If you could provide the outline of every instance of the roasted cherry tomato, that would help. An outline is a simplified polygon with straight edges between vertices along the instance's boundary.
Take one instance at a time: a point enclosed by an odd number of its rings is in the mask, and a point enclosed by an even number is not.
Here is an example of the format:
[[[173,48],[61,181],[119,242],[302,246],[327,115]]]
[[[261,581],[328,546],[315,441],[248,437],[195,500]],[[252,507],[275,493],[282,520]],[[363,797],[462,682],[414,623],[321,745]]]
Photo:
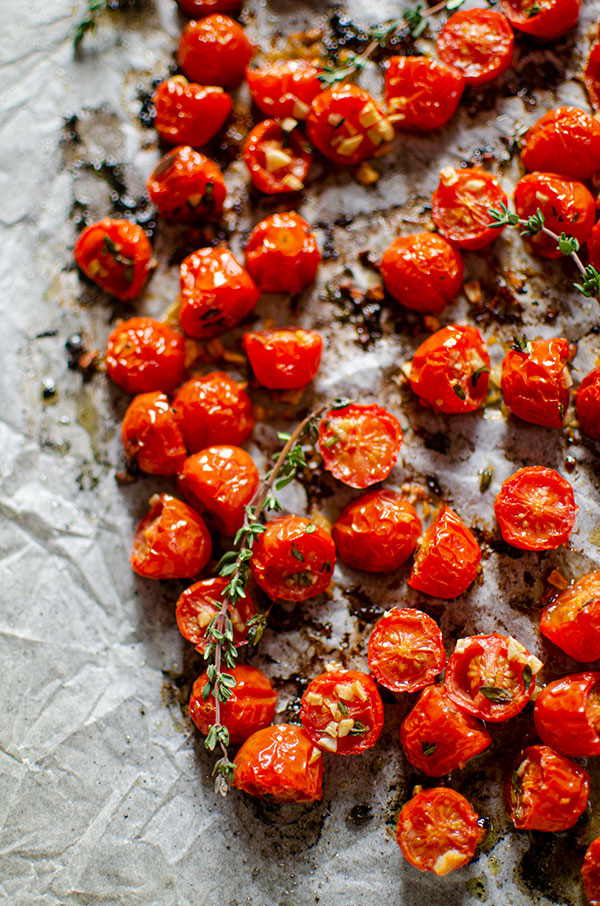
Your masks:
[[[237,324],[252,311],[259,297],[259,292],[253,280],[244,267],[240,265],[228,248],[200,248],[184,259],[180,266],[181,303],[179,316],[182,328],[187,335],[200,339],[212,338],[228,330]]]
[[[526,170],[556,173],[567,178],[585,181],[600,169],[600,123],[591,115],[575,107],[562,107],[546,112],[526,134],[524,146],[521,153],[522,162]]]
[[[149,240],[141,227],[126,220],[106,218],[87,227],[80,234],[74,249],[74,256],[78,265],[85,275],[106,291],[123,301],[128,301],[138,296],[147,280],[152,267],[152,251]]]
[[[344,407],[329,410],[323,417],[319,426],[318,445],[325,469],[331,472],[335,478],[354,488],[364,488],[387,478],[396,462],[403,437],[401,426],[396,417],[383,408],[376,405],[364,405],[350,404]]]
[[[529,653],[525,647],[513,638],[494,633],[490,635],[476,635],[459,640],[447,664],[444,683],[447,694],[460,708],[474,716],[490,722],[501,722],[513,717],[524,709],[535,689],[535,676],[542,666],[541,661]]]
[[[588,59],[584,77],[589,100],[592,107],[596,113],[600,112],[600,42],[596,42],[591,49]],[[571,0],[572,3],[577,3],[577,0]]]
[[[374,627],[368,642],[368,666],[378,683],[396,693],[407,692],[414,692],[433,682],[442,671],[446,661],[442,635],[437,623],[425,613],[414,609],[392,609],[385,614]]]
[[[600,754],[600,672],[589,672],[566,676],[547,685],[540,693],[536,701],[534,711],[534,719],[537,732],[543,743],[568,756],[575,757],[586,757]]]
[[[569,402],[572,380],[567,365],[571,358],[572,352],[568,340],[561,338],[553,338],[549,340],[518,341],[504,358],[502,365],[501,387],[505,403],[513,414],[527,422],[552,428],[561,428]]]
[[[250,503],[259,483],[258,471],[250,455],[240,447],[221,445],[206,448],[188,458],[185,462],[179,478],[179,487],[186,498],[201,512],[207,512],[219,531],[233,537],[244,521],[244,507]]]
[[[311,681],[302,697],[300,717],[303,726],[313,742],[324,750],[341,755],[357,754],[374,746],[382,730],[384,717],[383,704],[375,683],[369,675],[359,671],[337,669],[321,674]]]
[[[582,0],[544,0],[540,3],[535,0],[501,0],[501,9],[513,28],[544,40],[553,40],[561,36],[574,26],[578,19]]]
[[[173,475],[178,473],[183,466],[187,454],[183,436],[177,418],[166,395],[160,392],[153,392],[137,395],[128,407],[123,420],[121,434],[124,450],[129,461],[134,461],[143,472],[160,475]]]
[[[425,533],[416,554],[408,582],[411,587],[432,596],[444,599],[451,599],[463,593],[476,578],[478,565],[482,555],[479,545],[472,534],[455,512],[445,505],[439,515]]]
[[[176,609],[176,618],[179,630],[184,638],[196,646],[196,650],[203,654],[208,644],[205,632],[210,622],[222,608],[225,601],[224,591],[229,582],[229,578],[215,577],[197,582],[186,589],[178,599]],[[232,623],[234,644],[238,647],[246,643],[248,634],[248,623],[255,615],[256,611],[254,602],[246,588],[244,597],[240,597],[233,606],[228,601],[228,612]]]
[[[541,210],[545,226],[560,236],[563,232],[577,239],[580,245],[586,242],[590,236],[595,220],[595,201],[588,189],[581,183],[548,173],[529,173],[520,179],[515,189],[514,198],[516,211],[522,219],[527,219]],[[563,257],[555,240],[542,233],[528,237],[528,242],[535,253],[545,258],[556,259]]]
[[[278,697],[268,678],[260,669],[247,665],[238,665],[229,671],[235,680],[235,685],[231,690],[231,695],[227,700],[220,703],[220,722],[229,730],[229,744],[238,744],[243,742],[254,733],[270,725],[274,717]],[[215,704],[213,692],[205,700],[203,692],[208,682],[206,670],[194,683],[189,704],[190,716],[199,730],[206,736],[215,722]]]
[[[134,572],[147,578],[161,579],[190,578],[200,573],[209,561],[212,551],[212,543],[207,527],[199,514],[186,504],[164,493],[151,497],[149,511],[139,524],[136,530],[130,560]]]
[[[566,830],[574,825],[585,809],[588,800],[590,779],[588,772],[577,764],[545,745],[534,745],[525,749],[518,758],[511,776],[505,785],[505,796],[508,816],[517,829],[529,829],[550,832],[557,832]]]
[[[394,56],[388,62],[385,79],[385,101],[390,113],[389,120],[399,131],[409,131],[426,132],[436,130],[449,121],[457,110],[465,85],[465,81],[461,73],[445,64],[423,56]]]
[[[308,137],[315,147],[327,158],[340,165],[355,165],[373,156],[384,143],[390,142],[395,138],[394,128],[373,97],[365,90],[353,84],[344,84],[334,86],[317,95],[313,100],[310,112],[306,121]]]
[[[160,83],[153,97],[153,103],[156,113],[154,120],[154,126],[162,140],[174,145],[188,145],[194,147],[201,147],[211,140],[221,128],[231,113],[232,107],[231,97],[219,87],[211,86],[207,87],[188,82],[184,76],[178,75]]]
[[[309,802],[322,799],[322,779],[323,767],[321,750],[313,744],[307,733],[300,727],[288,724],[282,724],[265,728],[254,733],[241,747],[234,759],[235,769],[233,785],[251,795],[261,797],[269,797],[278,801]]]
[[[407,308],[425,313],[439,314],[456,295],[462,286],[464,267],[461,255],[448,241],[438,234],[423,232],[396,238],[384,252],[381,262],[381,272],[386,290],[398,301]]]
[[[576,410],[581,430],[596,440],[600,440],[600,366],[585,376],[578,388],[576,396]]]
[[[183,336],[164,323],[154,319],[144,317],[128,319],[117,326],[109,336],[105,358],[107,373],[112,380],[129,393],[134,394],[161,390],[166,392],[171,390],[183,380],[185,372],[185,348]]]
[[[253,408],[249,397],[242,385],[224,372],[212,372],[201,377],[196,377],[189,380],[179,388],[173,400],[173,407],[179,417],[187,448],[191,452],[197,452],[209,446],[225,444],[240,445],[249,437],[254,425]]]
[[[252,183],[260,191],[266,194],[277,194],[302,191],[313,157],[310,146],[295,127],[290,133],[283,130],[280,120],[267,119],[255,126],[249,134],[243,148],[243,159],[248,169]]]
[[[489,383],[490,359],[485,343],[476,327],[453,325],[440,329],[426,339],[416,351],[412,360],[409,380],[412,390],[419,398],[421,404],[447,414],[474,412],[482,403],[487,393]]]
[[[600,906],[600,836],[591,843],[586,852],[581,870],[584,892],[590,906]]]
[[[316,331],[290,327],[244,333],[244,347],[254,374],[259,382],[267,388],[281,390],[298,389],[307,385],[317,374],[321,360],[323,342],[321,336]]]
[[[265,531],[258,535],[250,563],[255,581],[272,600],[304,601],[325,591],[330,584],[335,563],[335,546],[329,533],[306,518],[294,515],[276,517],[268,523]]]
[[[502,204],[507,205],[509,199],[493,175],[476,168],[459,169],[446,166],[440,173],[440,181],[432,197],[432,217],[441,234],[461,248],[477,250],[489,245],[500,235],[503,229],[488,226],[492,220],[489,210],[499,208]]]
[[[309,113],[311,103],[315,96],[321,92],[322,87],[319,77],[319,70],[308,60],[279,60],[254,68],[251,64],[246,71],[246,78],[253,101],[267,116],[280,117],[292,117],[298,120],[305,120]]]
[[[217,219],[221,216],[227,191],[223,176],[217,165],[199,152],[188,146],[180,146],[170,151],[162,157],[148,180],[147,188],[150,198],[164,217],[177,222],[192,223],[199,221]]]
[[[294,211],[274,214],[257,224],[250,236],[245,252],[246,267],[262,292],[281,292],[298,293],[314,281],[321,258],[315,236],[307,222]]]
[[[238,85],[244,77],[246,67],[252,55],[253,50],[243,28],[230,17],[216,13],[197,21],[190,21],[182,32],[177,53],[177,61],[183,72],[188,78],[202,85],[213,85],[225,87]]]
[[[593,572],[583,576],[559,593],[543,610],[541,616],[540,628],[543,635],[559,647],[569,656],[581,662],[590,662],[600,658],[600,572]]]
[[[232,13],[236,12],[240,5],[241,0],[177,0],[178,5],[183,12],[191,18],[198,19],[213,13]]]
[[[466,762],[488,748],[491,743],[491,736],[479,721],[456,706],[446,693],[442,685],[431,685],[424,688],[417,702],[402,723],[400,739],[406,757],[413,766],[429,776],[441,776],[463,767]]]
[[[353,500],[345,507],[333,526],[332,533],[339,557],[353,568],[375,573],[387,573],[395,571],[409,558],[417,545],[422,526],[415,509],[409,501],[393,490],[384,489],[370,491]]]
[[[567,543],[575,522],[578,507],[575,503],[572,487],[557,471],[540,466],[522,468],[503,482],[495,501],[495,514],[505,541],[515,547],[526,550],[551,550]]]
[[[437,787],[419,791],[403,807],[400,813],[397,828],[397,842],[404,856],[410,864],[422,871],[430,871],[440,877],[467,864],[473,858],[477,846],[485,836],[485,832],[478,822],[478,817],[465,797],[452,789]]]
[[[504,72],[511,65],[514,45],[514,35],[508,20],[500,13],[494,10],[478,8],[458,11],[450,17],[440,32],[436,42],[438,55],[442,62],[460,72],[468,85],[480,85],[492,81]]]

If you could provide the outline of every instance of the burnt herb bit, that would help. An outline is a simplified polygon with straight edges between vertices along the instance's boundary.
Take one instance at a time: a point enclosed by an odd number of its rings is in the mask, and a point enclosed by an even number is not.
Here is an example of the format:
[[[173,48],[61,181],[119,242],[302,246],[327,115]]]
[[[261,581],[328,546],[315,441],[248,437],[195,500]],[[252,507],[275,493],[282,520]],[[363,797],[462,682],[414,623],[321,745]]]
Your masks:
[[[294,544],[292,542],[291,548],[291,552],[294,557],[301,562],[305,562],[305,559],[298,547]]]
[[[337,703],[339,710],[343,717],[348,717],[348,708],[345,702],[340,699]]]
[[[490,369],[484,366],[483,366],[473,371],[471,378],[471,383],[474,388],[477,384],[481,375],[485,373],[490,374]]]
[[[433,742],[428,742],[423,740],[421,741],[422,751],[423,755],[428,756],[434,754],[437,749],[437,744]]]
[[[492,686],[481,686],[478,691],[486,698],[494,704],[505,704],[512,701],[512,697],[509,690],[500,687]]]
[[[522,676],[523,683],[526,691],[529,691],[533,680],[533,673],[531,668],[529,664],[526,664],[523,669]]]
[[[109,256],[112,257],[115,262],[124,266],[125,268],[125,279],[130,283],[133,279],[134,259],[129,258],[121,254],[113,240],[105,233],[104,240],[104,249]],[[130,269],[130,277],[128,280],[127,273]]]
[[[516,336],[513,337],[513,342],[511,346],[512,350],[528,354],[532,353],[532,345],[531,343],[524,334],[520,338]]]
[[[355,721],[352,727],[349,731],[349,735],[362,735],[367,732],[367,727],[360,721]]]
[[[481,493],[487,491],[491,484],[493,478],[494,472],[494,468],[492,464],[489,464],[487,467],[480,471],[480,475],[479,488]]]
[[[528,19],[538,14],[541,10],[541,8],[538,4],[534,2],[526,11]]]
[[[466,396],[465,392],[462,386],[458,383],[453,385],[453,390],[457,397],[461,400],[465,400]]]
[[[304,528],[305,534],[311,534],[317,531],[317,526],[313,523],[311,522]]]

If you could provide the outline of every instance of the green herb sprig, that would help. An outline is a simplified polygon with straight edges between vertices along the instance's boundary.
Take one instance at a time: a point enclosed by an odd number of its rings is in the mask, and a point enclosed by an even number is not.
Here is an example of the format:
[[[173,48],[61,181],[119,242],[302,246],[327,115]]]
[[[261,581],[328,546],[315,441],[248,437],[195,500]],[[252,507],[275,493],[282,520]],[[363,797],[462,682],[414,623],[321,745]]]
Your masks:
[[[97,27],[97,22],[99,18],[107,9],[107,0],[88,0],[88,9],[87,14],[79,23],[76,28],[73,39],[73,45],[76,50],[88,32],[94,32]]]

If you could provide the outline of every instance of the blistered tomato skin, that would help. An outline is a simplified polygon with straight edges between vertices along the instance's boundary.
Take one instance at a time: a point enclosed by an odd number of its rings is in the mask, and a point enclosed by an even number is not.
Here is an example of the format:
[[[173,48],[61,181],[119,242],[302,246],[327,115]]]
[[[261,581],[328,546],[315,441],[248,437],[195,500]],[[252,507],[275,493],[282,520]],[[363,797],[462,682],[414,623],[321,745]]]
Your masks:
[[[162,140],[173,145],[188,145],[195,148],[203,146],[212,139],[225,123],[232,110],[232,100],[222,88],[214,86],[204,86],[189,82],[182,76],[175,76],[159,84],[153,98],[153,104],[156,111],[154,126]]]
[[[208,644],[205,633],[210,622],[222,608],[225,601],[224,591],[230,579],[218,577],[199,581],[187,588],[179,597],[176,607],[176,617],[178,628],[185,639],[195,645],[197,651],[203,654]],[[233,628],[233,642],[237,648],[247,642],[249,620],[255,616],[256,610],[254,602],[247,588],[245,597],[238,599],[235,605],[227,604]]]
[[[316,745],[325,750],[340,755],[351,755],[360,753],[374,746],[382,730],[384,715],[382,701],[374,681],[368,674],[353,670],[332,670],[318,676],[310,682],[302,697],[300,719],[305,730]]]
[[[309,144],[295,128],[290,132],[284,132],[281,122],[276,119],[268,119],[257,124],[250,132],[243,147],[243,159],[248,169],[251,180],[256,189],[266,194],[278,194],[302,191],[313,157]]]
[[[410,556],[417,545],[422,528],[417,512],[409,501],[393,490],[384,489],[367,492],[349,503],[343,510],[333,526],[332,533],[339,558],[353,568],[374,573],[390,573],[399,568]]]
[[[490,359],[485,343],[476,327],[452,325],[437,331],[426,339],[416,351],[412,360],[409,380],[412,391],[419,397],[421,404],[447,414],[460,414],[474,411],[481,406],[487,393],[489,383]]]
[[[542,742],[564,755],[572,757],[588,757],[600,754],[600,672],[589,672],[566,676],[548,684],[540,693],[535,703],[534,716],[536,730]]]
[[[242,0],[177,0],[178,5],[183,12],[191,18],[196,19],[215,13],[233,13],[237,11]]]
[[[182,32],[177,53],[178,64],[187,78],[202,85],[213,85],[225,87],[231,87],[240,83],[244,77],[246,67],[253,53],[253,49],[242,27],[228,16],[217,13],[197,21],[190,21]]]
[[[503,483],[495,501],[495,514],[505,541],[515,547],[526,550],[553,550],[567,543],[575,523],[578,507],[575,503],[572,487],[557,471],[540,466],[520,469]]]
[[[538,171],[558,174],[567,178],[585,181],[600,169],[600,123],[590,114],[574,107],[562,107],[546,112],[526,134],[521,156],[522,163],[527,171]]]
[[[381,272],[386,290],[398,301],[407,308],[429,314],[439,314],[456,295],[462,286],[464,266],[460,253],[443,237],[433,233],[423,232],[396,238],[384,252],[381,262]]]
[[[220,722],[229,730],[229,743],[240,744],[255,732],[269,726],[273,721],[278,697],[267,676],[257,668],[247,665],[238,665],[229,671],[236,681],[229,700],[220,703]],[[213,693],[205,700],[201,694],[208,680],[206,670],[194,683],[189,704],[189,713],[197,728],[206,736],[215,721],[215,702]]]
[[[580,182],[565,179],[550,173],[536,173],[528,173],[518,181],[514,194],[515,208],[519,217],[526,220],[540,210],[544,217],[544,225],[559,236],[564,232],[573,237],[582,245],[589,239],[594,225],[596,212],[594,198],[587,188]],[[555,259],[563,257],[555,240],[541,232],[526,239],[533,251],[544,258]]]
[[[259,291],[250,275],[227,248],[200,248],[184,259],[180,266],[180,284],[181,294],[180,321],[185,334],[198,339],[205,339],[215,337],[235,326],[253,310],[259,297]]]
[[[251,795],[259,797],[269,797],[277,801],[292,802],[312,802],[322,799],[322,777],[323,771],[322,752],[313,743],[303,728],[288,724],[280,724],[257,731],[243,744],[234,759],[235,769],[233,785]]]
[[[269,117],[292,117],[297,120],[304,120],[309,115],[311,103],[315,96],[321,92],[322,86],[319,77],[319,70],[310,62],[299,59],[295,60],[280,60],[255,68],[251,64],[246,71],[246,78],[253,101]]]
[[[123,301],[128,301],[138,296],[147,280],[152,267],[152,251],[150,243],[143,229],[138,225],[125,220],[106,218],[86,227],[80,235],[74,249],[74,256],[78,266],[88,278],[95,282],[102,289]]]
[[[454,511],[445,505],[440,514],[425,533],[414,560],[408,583],[414,589],[435,597],[450,599],[462,594],[475,580],[482,554],[481,549],[473,535]]]
[[[306,121],[308,137],[313,144],[324,156],[338,165],[347,166],[355,165],[371,157],[386,143],[393,141],[395,134],[394,129],[387,117],[375,100],[367,91],[353,84],[345,84],[332,87],[317,95],[313,100],[311,110]]]
[[[109,337],[105,357],[107,375],[127,392],[133,394],[155,391],[169,392],[183,380],[185,373],[185,349],[183,336],[162,322],[151,318],[133,318],[123,322],[115,328]]]
[[[191,456],[186,460],[180,475],[178,485],[182,493],[200,512],[209,513],[208,517],[223,534],[233,537],[244,521],[244,507],[251,502],[259,483],[258,471],[250,455],[244,450],[235,446],[222,445],[209,447]]]
[[[576,400],[576,411],[581,430],[594,439],[600,440],[600,366],[585,376],[577,391]]]
[[[254,424],[252,404],[248,395],[241,385],[225,372],[212,372],[201,377],[192,378],[180,387],[175,395],[172,405],[178,416],[188,451],[192,453],[197,452],[208,446],[227,444],[239,446],[251,435]]]
[[[365,488],[386,478],[395,465],[403,439],[402,429],[396,417],[378,405],[363,405],[351,404],[345,407],[329,410],[323,417],[319,426],[318,445],[325,469],[331,472],[333,476],[353,488]]]
[[[317,374],[321,361],[323,341],[321,336],[315,331],[298,328],[277,328],[244,334],[244,347],[254,374],[261,385],[273,390],[284,390],[299,389],[307,385]]]
[[[291,212],[273,214],[256,225],[249,238],[245,253],[246,267],[262,292],[283,292],[296,293],[300,292],[314,281],[321,259],[315,236],[306,220],[292,210]]]
[[[175,414],[166,395],[160,392],[154,392],[137,395],[127,409],[123,420],[121,432],[123,446],[128,460],[134,461],[143,472],[160,475],[174,475],[180,471],[187,455],[183,436]]]
[[[581,871],[583,883],[584,892],[590,906],[600,906],[600,837],[597,837],[590,845],[586,851]]]
[[[193,223],[217,219],[221,216],[227,191],[223,175],[217,166],[203,154],[186,145],[182,145],[175,148],[163,156],[155,168],[147,183],[148,194],[162,216],[176,222]]]
[[[584,663],[600,659],[600,571],[584,575],[558,594],[543,610],[541,615],[540,628],[543,635],[559,647],[569,656]]]
[[[212,552],[212,543],[207,527],[199,514],[183,502],[165,493],[152,497],[149,511],[136,528],[130,562],[134,572],[143,577],[157,579],[192,578],[202,571],[208,562]]]
[[[494,176],[478,168],[459,168],[445,167],[440,173],[440,181],[432,197],[432,217],[441,234],[460,248],[471,250],[478,250],[491,244],[500,234],[503,228],[496,228],[488,226],[492,220],[489,209],[499,209],[502,204],[508,205],[508,198]]]
[[[424,57],[412,57],[397,56],[389,58],[385,78],[385,102],[390,112],[389,121],[401,132],[405,131],[430,132],[441,127],[451,119],[458,107],[465,85],[465,81],[461,73],[443,63]]]
[[[562,338],[553,338],[549,340],[539,340],[525,343],[526,348],[512,349],[504,357],[502,365],[501,387],[504,401],[513,414],[525,421],[550,428],[561,428],[569,403],[572,381],[567,365],[573,353],[567,340]]]
[[[505,796],[508,816],[516,828],[552,832],[567,830],[574,825],[585,809],[588,800],[590,779],[587,770],[545,745],[535,745],[527,748],[521,753],[505,786]]]
[[[575,25],[579,16],[581,5],[581,0],[547,0],[542,4],[537,4],[531,0],[501,0],[501,9],[513,28],[543,40],[553,40],[563,35]],[[539,11],[535,12],[536,7]]]
[[[379,684],[397,693],[418,691],[434,681],[444,668],[446,658],[441,631],[435,621],[425,613],[414,609],[401,608],[388,611],[376,624],[369,638],[368,647],[368,659],[369,669]]]
[[[480,85],[492,81],[500,75],[511,65],[514,45],[514,35],[508,20],[500,13],[494,10],[478,9],[458,11],[452,15],[442,29],[436,41],[438,56],[445,64],[458,70],[469,85]]]

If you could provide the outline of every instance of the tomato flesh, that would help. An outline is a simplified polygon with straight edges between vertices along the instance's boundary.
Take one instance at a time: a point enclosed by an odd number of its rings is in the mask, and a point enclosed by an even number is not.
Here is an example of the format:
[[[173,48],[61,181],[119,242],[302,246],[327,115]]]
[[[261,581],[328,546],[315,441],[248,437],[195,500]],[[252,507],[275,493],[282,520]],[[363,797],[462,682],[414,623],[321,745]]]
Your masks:
[[[137,395],[130,404],[124,416],[121,431],[122,442],[128,461],[134,461],[141,470],[149,474],[166,475],[176,475],[183,466],[186,456],[186,450],[183,436],[176,416],[165,393],[157,392]]]
[[[210,446],[186,459],[179,478],[178,486],[185,497],[200,511],[208,514],[207,518],[225,535],[234,536],[243,523],[245,514],[245,507],[251,503],[259,483],[259,473],[250,455],[244,450],[238,447],[229,445]]]
[[[395,571],[408,559],[416,547],[421,530],[421,523],[416,511],[410,502],[395,491],[384,489],[367,492],[346,506],[334,524],[332,532],[339,557],[352,568],[375,573],[387,573]]]
[[[398,301],[407,308],[426,313],[439,314],[457,294],[462,286],[464,266],[460,253],[443,237],[433,233],[423,232],[397,238],[384,252],[381,262],[381,272],[386,290]]]
[[[423,405],[447,414],[457,414],[475,411],[485,399],[489,385],[490,357],[482,337],[476,327],[452,325],[438,330],[424,341],[413,355],[409,378],[411,388]]]
[[[185,373],[185,348],[183,336],[162,322],[151,318],[130,318],[115,328],[108,339],[105,359],[107,375],[127,392],[133,394],[157,391],[169,392],[183,380]]]
[[[509,407],[512,413],[525,421],[551,428],[561,428],[569,403],[572,380],[567,367],[572,355],[571,347],[567,340],[562,338],[554,338],[549,340],[540,340],[528,342],[525,350],[512,348],[505,356],[502,365],[501,387],[505,404]]]
[[[475,579],[482,554],[481,549],[475,538],[456,513],[445,505],[441,512],[423,536],[421,544],[416,554],[408,582],[411,587],[432,596],[444,599],[451,599],[463,593]]]
[[[451,119],[458,107],[465,85],[465,81],[461,73],[443,63],[424,57],[414,57],[394,56],[388,61],[385,79],[385,102],[390,112],[389,121],[400,131],[413,131],[426,132],[438,129]]]
[[[575,503],[572,487],[557,471],[540,466],[535,466],[519,470],[503,482],[494,506],[496,517],[504,540],[516,548],[527,550],[553,550],[567,543],[575,523],[578,507]]]
[[[549,832],[557,832],[569,829],[575,824],[587,805],[590,779],[588,773],[575,762],[566,758],[547,746],[535,745],[525,749],[518,758],[511,776],[507,781],[505,791],[508,816],[517,829],[530,829]]]
[[[274,718],[278,696],[267,676],[257,668],[247,665],[239,665],[229,670],[235,681],[230,697],[225,701],[220,703],[220,721],[228,730],[230,744],[240,744],[255,732],[270,725]],[[215,722],[215,704],[213,692],[205,700],[202,693],[208,681],[206,670],[194,683],[189,703],[189,713],[197,728],[206,736]]]
[[[253,53],[253,49],[242,27],[228,16],[215,13],[197,21],[193,20],[186,25],[181,35],[177,55],[177,61],[183,72],[189,79],[202,85],[228,87],[237,85],[244,77],[246,67]]]
[[[393,141],[395,134],[393,126],[373,97],[365,90],[353,84],[335,85],[315,96],[306,123],[308,137],[314,146],[328,159],[341,166],[350,166],[355,165],[373,156],[385,143]]]
[[[596,440],[600,440],[600,366],[585,376],[577,391],[576,402],[576,410],[581,430]],[[600,263],[600,254],[596,263]]]
[[[199,339],[212,338],[230,329],[246,317],[254,308],[259,297],[259,291],[248,272],[238,262],[228,248],[202,248],[187,256],[180,266],[180,284],[181,294],[180,317],[181,326],[186,334]]]
[[[230,97],[221,87],[200,85],[188,82],[184,76],[175,76],[159,84],[152,100],[156,112],[154,126],[162,140],[174,145],[188,145],[195,148],[203,146],[213,138],[222,127],[229,116],[233,105]]]
[[[437,623],[425,613],[411,609],[392,609],[379,620],[369,637],[368,648],[368,665],[378,683],[396,693],[417,691],[432,682],[443,670],[446,659],[442,635]]]
[[[439,58],[447,65],[459,71],[468,85],[479,85],[492,81],[504,72],[511,65],[515,38],[507,18],[494,10],[481,9],[459,10],[451,16],[440,32],[436,44]]]
[[[473,168],[459,169],[446,166],[440,173],[440,181],[432,197],[432,217],[441,234],[459,247],[470,250],[478,250],[491,244],[500,234],[503,228],[489,227],[492,220],[489,209],[499,210],[502,204],[507,205],[509,200],[495,177],[483,170]]]
[[[590,906],[600,906],[600,837],[597,837],[590,845],[586,851],[581,871],[584,890],[585,894]]]
[[[540,625],[541,633],[571,657],[581,662],[590,662],[600,658],[600,572],[594,572],[583,576],[559,593],[542,611]]]
[[[517,184],[514,195],[515,208],[520,218],[525,220],[541,211],[544,218],[544,225],[559,236],[564,232],[578,240],[580,245],[584,244],[590,236],[595,220],[596,211],[594,198],[587,188],[580,182],[565,179],[550,173],[529,173],[522,177]],[[527,240],[534,252],[543,257],[551,259],[559,259],[563,256],[554,239],[542,233],[538,233]]]
[[[215,577],[197,582],[187,588],[179,597],[176,608],[176,617],[178,628],[185,639],[195,645],[197,651],[203,654],[208,644],[205,633],[210,622],[223,607],[225,601],[224,592],[229,580],[221,577]],[[233,641],[237,648],[247,642],[248,622],[256,613],[255,603],[246,589],[245,596],[239,598],[234,606],[228,603],[228,612],[233,626]]]
[[[315,236],[306,220],[294,212],[272,214],[255,226],[250,236],[245,252],[246,265],[250,274],[262,292],[279,292],[298,293],[314,282],[321,259]]]
[[[345,484],[355,488],[364,488],[383,480],[388,476],[395,465],[403,438],[401,426],[396,417],[378,405],[351,405],[329,410],[323,417],[319,426],[318,448],[323,460],[324,468]]]
[[[106,218],[86,227],[80,235],[74,249],[74,257],[79,267],[85,275],[103,289],[123,301],[129,301],[139,295],[148,278],[152,268],[152,248],[144,230],[138,225],[125,220]]]
[[[220,219],[227,191],[223,176],[217,165],[204,155],[186,144],[175,148],[163,156],[152,173],[147,183],[147,190],[151,200],[157,207],[161,215],[172,221],[192,224],[201,221]]]
[[[265,194],[277,194],[302,191],[313,157],[310,146],[296,128],[289,132],[284,132],[281,121],[274,119],[267,119],[255,126],[249,134],[243,148],[243,159],[248,169],[254,187]]]
[[[268,116],[279,117],[292,117],[298,120],[305,120],[309,113],[311,103],[315,96],[321,92],[322,87],[319,77],[319,70],[309,61],[297,59],[281,60],[256,68],[249,66],[246,71],[246,78],[253,102]]]
[[[152,497],[149,511],[136,528],[130,560],[132,568],[137,574],[146,578],[161,579],[192,578],[202,571],[208,562],[212,552],[212,543],[207,527],[199,514],[186,504],[165,493]]]
[[[579,16],[582,0],[538,0],[501,0],[501,9],[513,28],[544,40],[553,40],[563,35],[575,25]]]
[[[534,718],[537,732],[542,742],[565,755],[573,757],[586,757],[600,754],[600,673],[590,672],[563,677],[548,684],[540,693],[535,703]]]
[[[574,107],[561,107],[547,112],[536,122],[526,134],[524,146],[521,153],[521,160],[526,170],[553,173],[569,178],[585,182],[600,169],[600,123],[590,114]]]
[[[259,382],[265,387],[276,390],[300,389],[313,380],[317,373],[321,362],[323,339],[316,331],[299,328],[280,328],[256,332],[244,333],[244,347],[254,374]]]
[[[290,802],[310,802],[322,799],[322,781],[323,767],[321,750],[315,746],[306,732],[300,727],[287,724],[280,724],[257,731],[244,742],[234,759],[235,769],[233,785],[251,795],[259,797],[269,797],[277,801]]]
[[[173,408],[178,416],[188,452],[197,452],[208,446],[227,444],[239,446],[249,437],[254,426],[253,406],[244,387],[225,372],[212,372],[200,377],[190,379],[179,388],[173,400]]]
[[[302,697],[300,719],[305,730],[315,744],[324,750],[341,755],[357,754],[374,746],[383,728],[383,705],[375,683],[368,674],[351,670],[332,670],[312,679]]]

